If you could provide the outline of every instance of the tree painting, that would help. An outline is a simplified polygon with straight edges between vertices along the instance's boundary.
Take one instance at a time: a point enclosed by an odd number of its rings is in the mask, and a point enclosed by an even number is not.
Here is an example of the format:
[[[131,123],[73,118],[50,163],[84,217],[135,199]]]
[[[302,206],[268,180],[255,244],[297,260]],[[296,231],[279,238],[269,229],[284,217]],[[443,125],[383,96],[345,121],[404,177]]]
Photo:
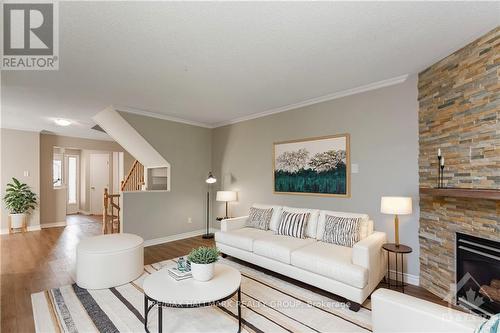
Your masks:
[[[348,135],[330,137],[278,143],[274,144],[274,190],[278,193],[291,193],[314,194],[332,195],[345,196],[349,195],[348,190],[348,185],[349,177],[347,167],[349,162],[348,155],[349,139]]]

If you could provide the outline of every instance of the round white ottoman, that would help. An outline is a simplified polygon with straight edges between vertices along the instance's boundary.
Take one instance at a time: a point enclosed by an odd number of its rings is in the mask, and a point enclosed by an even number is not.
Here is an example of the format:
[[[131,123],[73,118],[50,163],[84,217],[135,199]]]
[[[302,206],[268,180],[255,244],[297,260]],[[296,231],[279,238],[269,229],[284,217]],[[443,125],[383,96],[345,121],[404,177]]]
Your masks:
[[[76,282],[81,288],[90,289],[102,289],[109,288],[128,283],[136,279],[143,273],[144,267],[143,246],[144,242],[142,238],[133,234],[122,233],[96,236],[84,239],[77,245],[76,262]]]

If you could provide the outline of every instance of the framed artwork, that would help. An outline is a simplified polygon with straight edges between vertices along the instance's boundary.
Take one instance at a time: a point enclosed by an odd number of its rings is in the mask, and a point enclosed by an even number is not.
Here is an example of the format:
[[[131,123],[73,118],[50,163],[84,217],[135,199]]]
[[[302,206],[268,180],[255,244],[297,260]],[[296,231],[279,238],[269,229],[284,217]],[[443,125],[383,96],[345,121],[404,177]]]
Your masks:
[[[350,197],[350,138],[349,133],[329,136],[303,139],[274,143],[273,169],[274,193],[279,194],[311,195],[345,197]]]

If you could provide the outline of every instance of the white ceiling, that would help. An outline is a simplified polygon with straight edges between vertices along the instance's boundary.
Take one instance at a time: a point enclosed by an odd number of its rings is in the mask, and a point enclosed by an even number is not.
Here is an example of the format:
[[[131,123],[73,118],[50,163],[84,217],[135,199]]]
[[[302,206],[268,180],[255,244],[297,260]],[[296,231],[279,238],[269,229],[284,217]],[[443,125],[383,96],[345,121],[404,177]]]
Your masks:
[[[2,127],[36,130],[46,130],[61,134],[85,137],[106,138],[105,134],[89,130],[93,123],[90,117],[111,104],[135,110],[144,110],[212,126],[272,110],[285,110],[287,106],[383,80],[420,71],[500,24],[500,2],[204,2],[60,2],[60,69],[56,71],[8,71],[2,73]],[[51,119],[59,117],[73,120],[75,124],[65,128],[54,126]]]

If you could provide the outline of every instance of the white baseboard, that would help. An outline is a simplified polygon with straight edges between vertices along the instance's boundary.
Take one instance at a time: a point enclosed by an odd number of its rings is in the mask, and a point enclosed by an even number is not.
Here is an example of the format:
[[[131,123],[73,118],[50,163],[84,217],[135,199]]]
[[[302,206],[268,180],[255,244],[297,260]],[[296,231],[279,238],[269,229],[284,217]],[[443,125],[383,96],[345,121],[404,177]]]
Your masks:
[[[403,274],[404,282],[412,285],[419,286],[419,276],[406,273]],[[390,270],[390,276],[391,280],[396,280],[396,273],[394,270]],[[401,278],[401,274],[399,271],[397,279],[398,277],[399,281]]]
[[[144,242],[144,246],[146,247],[170,242],[184,239],[198,236],[203,235],[206,231],[206,229],[198,229],[200,230],[196,230],[184,233],[169,236],[152,239],[147,240]],[[210,229],[210,232],[214,232],[219,230],[218,229]]]
[[[42,229],[56,227],[63,227],[67,225],[66,221],[60,221],[62,222],[46,223],[40,225],[40,226]]]
[[[39,231],[41,230],[41,226],[39,225],[31,225],[33,226],[28,226],[27,229],[28,232],[33,231]],[[9,229],[7,228],[0,230],[0,235],[9,234]]]

